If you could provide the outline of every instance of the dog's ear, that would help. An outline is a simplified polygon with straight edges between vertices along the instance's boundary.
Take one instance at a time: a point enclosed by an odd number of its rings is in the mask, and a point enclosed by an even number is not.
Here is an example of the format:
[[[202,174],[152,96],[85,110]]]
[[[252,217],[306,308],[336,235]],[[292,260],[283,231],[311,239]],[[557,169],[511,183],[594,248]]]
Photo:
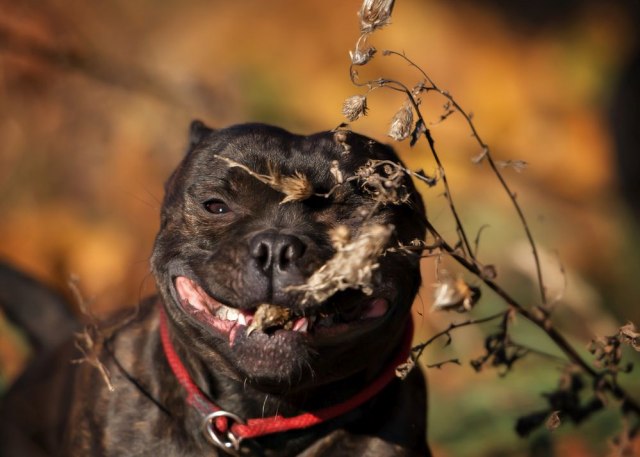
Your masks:
[[[202,121],[198,120],[193,120],[190,125],[189,132],[189,142],[188,146],[187,153],[191,152],[195,147],[195,146],[212,133],[214,132],[214,130],[206,126]]]

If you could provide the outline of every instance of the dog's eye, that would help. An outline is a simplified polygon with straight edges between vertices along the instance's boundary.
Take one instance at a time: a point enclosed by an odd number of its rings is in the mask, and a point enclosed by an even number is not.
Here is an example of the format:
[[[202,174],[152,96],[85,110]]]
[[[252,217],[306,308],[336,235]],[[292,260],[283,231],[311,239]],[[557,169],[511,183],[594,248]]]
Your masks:
[[[207,211],[213,214],[219,215],[220,214],[225,214],[231,212],[231,209],[227,205],[227,204],[220,200],[216,199],[212,199],[204,203],[204,206]]]

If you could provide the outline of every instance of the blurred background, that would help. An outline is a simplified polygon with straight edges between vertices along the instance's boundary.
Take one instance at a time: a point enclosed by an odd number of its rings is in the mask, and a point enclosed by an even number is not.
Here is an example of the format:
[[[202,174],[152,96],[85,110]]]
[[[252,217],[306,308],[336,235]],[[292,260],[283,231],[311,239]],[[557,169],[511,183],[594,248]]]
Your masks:
[[[184,153],[189,122],[196,117],[215,127],[250,121],[273,123],[300,134],[330,129],[342,122],[341,101],[361,91],[349,84],[349,53],[358,37],[358,1],[163,0],[93,2],[46,0],[0,2],[0,256],[55,287],[71,299],[68,282],[73,276],[96,314],[132,305],[155,289],[147,264],[157,226],[163,183]],[[476,126],[498,160],[523,160],[529,164],[524,171],[505,168],[504,173],[524,209],[543,255],[544,274],[559,325],[581,351],[595,335],[612,334],[630,319],[640,324],[640,239],[638,231],[640,220],[640,5],[636,0],[603,2],[583,0],[397,0],[391,25],[371,37],[376,48],[404,51],[473,115]],[[430,436],[436,456],[600,456],[609,453],[609,439],[622,428],[617,414],[604,414],[578,427],[566,423],[555,432],[541,431],[520,440],[513,431],[517,417],[546,407],[542,394],[556,388],[561,365],[530,356],[504,378],[489,369],[476,375],[467,361],[482,354],[484,335],[495,329],[495,324],[458,330],[448,348],[438,341],[424,354],[427,365],[458,356],[463,363],[429,370],[431,395]],[[538,304],[530,251],[508,199],[484,165],[474,165],[470,159],[480,153],[460,115],[438,124],[445,100],[429,95],[422,106],[448,174],[463,221],[472,239],[484,225],[478,255],[484,263],[496,265],[500,284],[525,304]],[[415,307],[419,341],[465,316],[431,312],[435,275],[432,259],[424,261],[424,287]],[[0,317],[0,392],[19,374],[30,353],[19,332]],[[389,121],[403,100],[396,94],[377,90],[369,98],[370,115],[350,127],[385,142]],[[421,76],[397,58],[379,55],[360,72],[361,79],[393,76],[413,86]],[[440,188],[422,188],[432,223],[453,240],[456,234]],[[409,167],[433,173],[436,168],[424,143],[412,148],[403,143],[396,146]],[[543,335],[518,320],[514,331],[519,341],[547,352],[558,353]],[[479,318],[504,306],[487,293],[472,315]],[[627,375],[625,384],[640,396],[640,375]],[[446,269],[457,275],[456,266],[445,264]]]

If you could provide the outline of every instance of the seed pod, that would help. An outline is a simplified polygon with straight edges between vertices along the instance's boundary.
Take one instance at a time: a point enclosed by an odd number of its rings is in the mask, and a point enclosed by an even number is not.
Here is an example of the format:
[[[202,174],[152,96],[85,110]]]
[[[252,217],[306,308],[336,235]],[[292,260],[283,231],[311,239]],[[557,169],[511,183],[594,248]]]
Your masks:
[[[365,115],[367,110],[367,103],[366,96],[362,95],[355,95],[346,99],[343,104],[342,113],[349,121],[354,121]]]
[[[390,20],[391,15],[394,4],[394,0],[364,0],[359,13],[361,24],[361,33],[370,33],[388,24]]]
[[[411,133],[413,122],[413,110],[410,104],[407,101],[394,116],[392,120],[388,134],[388,136],[397,141],[401,141],[407,138]]]
[[[349,51],[350,58],[353,65],[364,65],[369,62],[376,52],[376,49],[373,47],[368,47],[363,50],[357,47],[355,51]]]
[[[447,278],[437,286],[434,296],[433,308],[439,310],[454,310],[460,312],[467,312],[473,308],[480,298],[481,294],[478,287],[471,286],[462,279]]]

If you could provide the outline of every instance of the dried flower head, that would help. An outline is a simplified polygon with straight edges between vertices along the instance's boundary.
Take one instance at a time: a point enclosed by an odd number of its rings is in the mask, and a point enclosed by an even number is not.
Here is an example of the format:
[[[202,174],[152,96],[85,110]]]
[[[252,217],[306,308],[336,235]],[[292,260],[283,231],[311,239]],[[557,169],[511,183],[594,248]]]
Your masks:
[[[404,183],[406,172],[404,168],[395,162],[375,160],[369,160],[366,164],[358,169],[355,174],[363,190],[373,197],[373,199],[382,204],[401,204],[405,203],[409,200],[410,196]]]
[[[337,184],[343,184],[344,182],[344,175],[340,169],[338,160],[335,160],[331,162],[330,172],[333,176],[336,181]]]
[[[282,204],[293,201],[302,201],[307,199],[314,195],[314,191],[313,187],[306,176],[296,171],[291,175],[282,175],[278,170],[272,169],[269,164],[269,175],[258,174],[246,166],[226,157],[216,156],[215,157],[227,163],[230,168],[240,168],[256,179],[268,185],[278,192],[285,194],[285,198],[279,203]]]
[[[546,429],[550,431],[554,431],[559,428],[562,423],[560,415],[561,411],[557,410],[551,413],[547,419],[545,423],[545,425]]]
[[[355,95],[346,99],[343,104],[342,113],[349,121],[354,121],[365,115],[367,110],[367,101],[366,96],[362,95]]]
[[[458,312],[467,312],[473,308],[480,298],[480,289],[470,285],[460,278],[455,279],[447,276],[441,283],[437,285],[434,296],[433,308],[437,310],[454,310]]]
[[[400,378],[400,379],[404,380],[415,367],[415,362],[413,358],[409,356],[406,362],[401,364],[396,367],[395,372],[396,377]]]
[[[322,303],[339,291],[350,289],[360,289],[366,294],[371,294],[373,290],[373,274],[379,265],[377,261],[382,253],[394,229],[393,225],[371,224],[362,227],[354,238],[346,226],[337,226],[330,234],[336,252],[328,261],[308,278],[304,285],[290,287],[289,290],[304,292],[303,304],[309,302]]]
[[[350,58],[353,65],[360,65],[358,66],[364,65],[370,61],[375,54],[377,50],[373,47],[368,47],[361,49],[358,45],[355,51],[349,51]]]
[[[334,141],[341,145],[343,149],[343,153],[346,154],[351,151],[351,146],[348,142],[350,131],[342,129],[334,131]]]
[[[394,116],[392,120],[388,134],[388,136],[397,141],[401,141],[407,138],[411,134],[413,123],[413,110],[410,104],[407,101]]]
[[[361,22],[361,33],[370,33],[388,24],[390,20],[391,15],[394,4],[394,0],[364,0],[360,10],[359,15]]]
[[[291,329],[293,326],[291,311],[289,308],[284,308],[279,306],[268,304],[261,304],[256,310],[252,320],[248,327],[246,332],[247,336],[257,330],[260,332],[264,332],[269,329],[276,327],[281,327],[287,329]]]
[[[597,368],[604,368],[612,371],[613,372],[618,371],[618,368],[622,360],[622,350],[620,338],[617,336],[599,336],[589,344],[588,349],[594,356],[595,359],[594,364]]]
[[[626,325],[619,328],[619,334],[621,339],[624,343],[629,345],[635,350],[640,352],[640,334],[633,322],[628,322]]]

